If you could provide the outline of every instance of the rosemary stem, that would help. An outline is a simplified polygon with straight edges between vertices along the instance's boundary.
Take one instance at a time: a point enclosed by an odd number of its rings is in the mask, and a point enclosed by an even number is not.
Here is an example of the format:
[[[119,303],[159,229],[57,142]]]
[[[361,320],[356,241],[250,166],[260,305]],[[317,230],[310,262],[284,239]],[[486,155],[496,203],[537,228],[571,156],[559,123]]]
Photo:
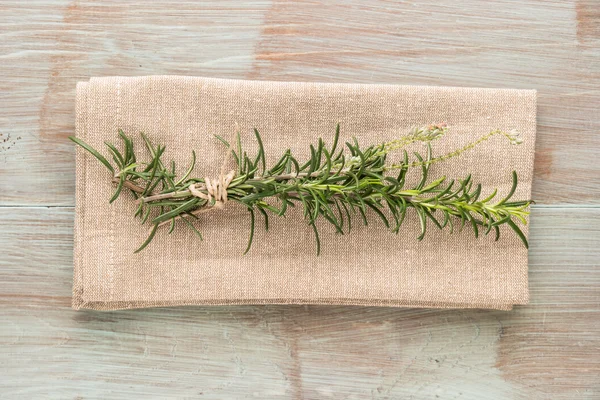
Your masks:
[[[176,198],[183,198],[187,197],[192,196],[192,194],[189,189],[185,190],[167,193],[157,194],[139,198],[136,202],[136,204],[152,202],[153,201]]]
[[[470,174],[466,179],[447,182],[445,176],[432,181],[428,177],[428,170],[431,164],[457,157],[496,135],[506,136],[512,145],[523,142],[517,131],[494,130],[456,150],[432,158],[430,142],[444,134],[448,128],[444,124],[412,129],[409,136],[378,145],[360,147],[356,138],[352,143],[346,142],[347,149],[338,149],[339,125],[331,149],[326,148],[322,138],[311,149],[310,160],[300,164],[288,149],[283,156],[270,170],[266,168],[266,158],[260,135],[254,130],[259,147],[257,156],[251,159],[242,148],[239,133],[237,137],[237,151],[224,141],[229,149],[223,165],[231,154],[237,163],[237,177],[232,170],[224,181],[224,166],[219,179],[213,180],[190,177],[196,160],[194,151],[191,165],[183,176],[177,180],[174,161],[168,169],[161,159],[165,146],[154,146],[144,134],[141,135],[152,157],[150,163],[140,163],[136,161],[132,139],[119,130],[125,148],[122,154],[113,144],[107,144],[115,162],[115,167],[99,152],[77,138],[71,138],[107,167],[113,176],[112,181],[117,187],[111,201],[115,200],[124,188],[129,189],[136,199],[137,208],[135,214],[144,224],[152,213],[153,226],[147,239],[136,252],[144,248],[151,241],[159,226],[170,225],[169,234],[174,230],[176,220],[183,220],[197,235],[202,237],[186,216],[197,218],[200,214],[221,209],[228,199],[238,202],[249,210],[251,218],[249,246],[252,241],[255,223],[255,211],[262,213],[268,230],[268,212],[284,217],[287,209],[300,203],[319,243],[315,222],[320,216],[335,226],[337,231],[343,233],[345,225],[350,229],[351,212],[359,211],[366,225],[366,212],[372,209],[393,232],[397,233],[408,209],[413,209],[419,219],[421,230],[418,240],[424,239],[428,220],[442,230],[448,223],[451,233],[453,229],[453,219],[459,219],[462,227],[468,221],[477,238],[481,227],[486,235],[493,229],[498,240],[500,233],[498,226],[507,225],[528,245],[526,236],[516,224],[526,225],[530,200],[509,201],[517,187],[517,174],[512,172],[513,187],[504,198],[493,203],[497,190],[481,200],[482,184],[474,185]],[[417,161],[409,162],[408,153],[404,150],[404,160],[394,164],[387,158],[388,154],[416,142],[427,143],[427,155],[425,159],[416,153]],[[421,167],[421,181],[412,187],[406,187],[406,174],[415,167]],[[281,208],[271,205],[268,199],[279,200]],[[389,176],[389,172],[399,169],[398,177]],[[456,181],[461,187],[452,187]],[[213,187],[212,182],[222,184]]]
[[[199,215],[209,211],[222,209],[224,205],[223,204],[222,202],[216,202],[215,205],[205,205],[200,208],[194,210],[189,213],[197,217]],[[184,218],[187,215],[181,214],[176,216],[171,219],[158,223],[158,227],[160,228],[162,226],[172,223],[172,219],[176,221]]]
[[[123,186],[133,191],[139,193],[143,193],[145,189],[141,187],[129,180],[125,180],[123,183]],[[115,184],[119,184],[120,180],[119,178],[115,177],[111,181]]]
[[[190,189],[185,189],[185,190],[167,193],[156,194],[139,198],[136,202],[136,204],[147,203],[154,201],[176,198],[183,198],[192,196]],[[259,181],[272,180],[279,181],[310,177],[317,177],[324,172],[322,171],[316,171],[312,173],[294,173],[271,176],[261,177],[251,180],[254,181]],[[129,181],[125,181],[124,186],[128,187],[137,192],[142,193],[143,189]],[[118,183],[118,179],[112,181]],[[348,171],[342,171],[343,173]]]

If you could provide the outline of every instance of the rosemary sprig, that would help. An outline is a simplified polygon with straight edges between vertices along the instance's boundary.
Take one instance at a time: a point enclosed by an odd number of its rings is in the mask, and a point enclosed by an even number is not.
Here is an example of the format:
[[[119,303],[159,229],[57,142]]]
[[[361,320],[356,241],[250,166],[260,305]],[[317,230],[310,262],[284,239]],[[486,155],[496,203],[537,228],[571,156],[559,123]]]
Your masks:
[[[363,147],[355,139],[339,146],[340,128],[338,123],[331,147],[321,139],[310,147],[311,156],[304,162],[299,161],[288,148],[278,161],[268,168],[262,139],[258,131],[254,131],[259,150],[252,159],[243,148],[239,131],[234,145],[223,138],[217,137],[228,148],[237,168],[228,177],[225,199],[240,203],[247,208],[250,218],[250,236],[244,255],[252,247],[257,213],[263,217],[266,231],[269,224],[269,215],[285,216],[289,207],[302,206],[305,220],[313,229],[319,255],[321,246],[316,222],[321,218],[330,223],[339,234],[351,231],[353,219],[357,216],[367,225],[369,211],[374,212],[388,229],[398,234],[409,209],[416,213],[420,222],[419,240],[424,239],[429,225],[452,232],[458,223],[460,230],[468,223],[476,236],[494,231],[496,241],[500,236],[500,225],[508,225],[528,247],[527,239],[518,224],[526,224],[530,200],[510,201],[518,183],[516,171],[512,173],[512,187],[507,195],[496,201],[497,190],[483,198],[481,184],[474,184],[470,174],[465,179],[448,179],[444,176],[431,180],[429,174],[430,165],[457,156],[495,135],[502,135],[508,138],[511,144],[519,144],[521,140],[516,132],[492,131],[462,148],[433,158],[431,142],[448,132],[445,124],[413,129],[408,135],[383,144]],[[134,153],[133,140],[119,129],[119,135],[123,143],[123,151],[106,142],[113,163],[80,139],[73,137],[69,138],[89,152],[109,170],[116,188],[110,202],[116,201],[124,187],[133,195],[138,206],[135,215],[143,224],[149,222],[152,226],[148,238],[135,252],[140,251],[150,243],[161,226],[169,224],[168,234],[173,232],[177,220],[181,220],[202,239],[193,222],[201,213],[222,208],[225,202],[210,195],[211,180],[192,177],[196,162],[196,154],[192,151],[192,160],[182,176],[177,178],[174,161],[167,166],[162,162],[165,146],[156,146],[142,133],[142,139],[151,157],[150,162],[138,162]],[[415,160],[411,160],[405,147],[415,142],[427,143],[426,157],[414,152]],[[406,178],[410,169],[420,169],[420,180],[416,185],[406,188]],[[392,164],[387,162],[388,153],[402,149],[403,157],[400,163]],[[219,179],[212,182],[223,185],[223,170]]]

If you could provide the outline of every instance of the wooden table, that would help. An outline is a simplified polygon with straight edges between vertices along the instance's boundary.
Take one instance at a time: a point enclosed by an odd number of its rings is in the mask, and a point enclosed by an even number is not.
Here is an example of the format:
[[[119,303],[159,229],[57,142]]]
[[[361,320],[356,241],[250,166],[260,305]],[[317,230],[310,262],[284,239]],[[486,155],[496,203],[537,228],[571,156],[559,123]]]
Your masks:
[[[600,1],[533,0],[325,1],[100,1],[0,0],[0,398],[152,398],[427,399],[599,399],[600,393]],[[442,85],[538,89],[539,95],[538,123],[530,261],[531,303],[511,312],[303,306],[196,307],[112,312],[71,311],[74,145],[65,139],[74,132],[74,92],[76,82],[93,76],[175,74],[254,79]]]

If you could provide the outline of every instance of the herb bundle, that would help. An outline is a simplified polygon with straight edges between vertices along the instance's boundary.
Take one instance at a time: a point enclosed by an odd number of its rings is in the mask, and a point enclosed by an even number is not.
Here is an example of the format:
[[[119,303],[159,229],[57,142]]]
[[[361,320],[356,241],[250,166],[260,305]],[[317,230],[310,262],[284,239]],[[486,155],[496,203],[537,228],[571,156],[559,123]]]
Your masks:
[[[235,201],[247,208],[250,218],[250,232],[245,254],[252,246],[257,214],[261,215],[268,231],[269,215],[285,216],[290,207],[302,206],[305,220],[314,230],[318,255],[321,247],[316,223],[319,218],[326,220],[341,234],[349,232],[356,218],[366,225],[371,210],[394,233],[399,233],[407,212],[415,212],[420,222],[419,241],[424,238],[429,226],[452,231],[469,225],[476,237],[493,231],[497,241],[500,236],[500,225],[508,225],[528,247],[527,238],[517,224],[527,224],[529,200],[511,201],[518,183],[516,171],[512,173],[512,188],[500,199],[496,190],[484,197],[481,184],[474,184],[470,174],[463,179],[448,179],[444,176],[430,178],[430,165],[457,156],[496,135],[506,136],[512,144],[520,144],[520,138],[516,132],[492,131],[464,147],[437,157],[433,157],[431,142],[445,134],[449,128],[442,124],[413,129],[408,135],[386,143],[364,147],[355,139],[340,146],[340,127],[338,123],[331,146],[320,139],[310,146],[309,160],[298,160],[288,148],[277,162],[268,167],[263,143],[258,130],[253,130],[259,149],[252,158],[243,147],[239,130],[233,143],[216,136],[229,149],[218,179],[192,177],[196,162],[196,154],[192,151],[191,163],[182,176],[177,176],[175,163],[163,163],[165,147],[153,144],[145,134],[140,134],[151,159],[146,162],[137,160],[132,139],[119,130],[123,145],[122,151],[110,143],[105,143],[114,163],[77,137],[69,138],[89,152],[110,171],[116,190],[109,202],[115,201],[125,188],[134,196],[137,206],[135,217],[152,225],[149,236],[135,252],[141,251],[150,243],[161,226],[168,225],[168,233],[173,232],[179,219],[202,238],[194,223],[202,213],[221,209],[227,201]],[[427,143],[425,156],[415,152],[412,158],[404,148],[415,142]],[[407,175],[413,168],[420,172],[419,182],[407,188]],[[388,163],[388,155],[394,151],[403,151],[400,163]],[[226,173],[224,169],[229,158],[233,158],[235,169]]]

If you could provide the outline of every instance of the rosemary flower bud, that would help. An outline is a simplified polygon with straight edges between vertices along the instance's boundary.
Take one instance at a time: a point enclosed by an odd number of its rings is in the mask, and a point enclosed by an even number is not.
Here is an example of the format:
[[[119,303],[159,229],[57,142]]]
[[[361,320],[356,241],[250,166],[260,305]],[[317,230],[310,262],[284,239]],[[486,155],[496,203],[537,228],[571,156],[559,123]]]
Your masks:
[[[506,135],[509,140],[511,145],[517,145],[522,143],[523,141],[521,134],[515,129],[509,131]]]

